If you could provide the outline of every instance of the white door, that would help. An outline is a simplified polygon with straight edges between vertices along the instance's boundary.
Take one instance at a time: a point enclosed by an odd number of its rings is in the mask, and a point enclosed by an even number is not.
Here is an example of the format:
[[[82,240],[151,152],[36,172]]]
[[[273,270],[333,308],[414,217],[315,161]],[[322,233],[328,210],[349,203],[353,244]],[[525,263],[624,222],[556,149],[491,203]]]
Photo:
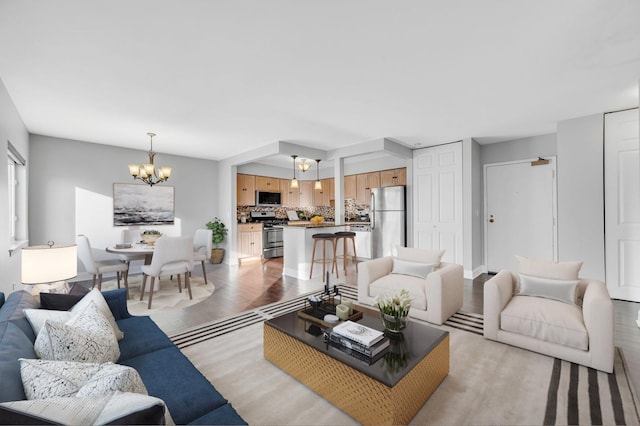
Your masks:
[[[556,243],[556,181],[555,177],[556,163],[555,158],[549,157],[547,165],[533,160],[485,165],[484,170],[485,194],[485,264],[489,272],[498,272],[503,269],[517,269],[516,254],[527,257],[550,260],[557,260]]]
[[[421,149],[414,151],[413,165],[414,169],[414,204],[414,247],[423,248],[446,249],[442,261],[463,264],[462,185],[462,142]]]
[[[612,298],[628,300],[640,302],[640,191],[639,114],[638,109],[605,114],[605,250],[606,254],[605,265],[606,285]]]

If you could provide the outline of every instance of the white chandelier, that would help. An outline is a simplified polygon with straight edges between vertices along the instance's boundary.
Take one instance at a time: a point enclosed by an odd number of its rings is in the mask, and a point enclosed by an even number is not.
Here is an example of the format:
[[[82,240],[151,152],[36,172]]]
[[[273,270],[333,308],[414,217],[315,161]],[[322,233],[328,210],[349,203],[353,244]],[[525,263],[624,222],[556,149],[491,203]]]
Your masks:
[[[153,137],[157,135],[154,133],[146,133],[150,138],[151,147],[148,153],[149,159],[149,163],[141,165],[137,164],[132,164],[128,165],[130,174],[132,175],[134,179],[138,179],[151,186],[168,180],[172,172],[172,168],[167,166],[163,166],[156,169],[154,163],[155,152],[153,150]]]

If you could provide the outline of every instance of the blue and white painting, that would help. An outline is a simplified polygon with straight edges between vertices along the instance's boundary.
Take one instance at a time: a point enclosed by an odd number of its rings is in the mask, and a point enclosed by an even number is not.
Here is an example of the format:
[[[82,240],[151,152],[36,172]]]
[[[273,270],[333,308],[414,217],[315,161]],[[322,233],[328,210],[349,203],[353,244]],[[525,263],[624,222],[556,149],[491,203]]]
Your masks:
[[[174,187],[170,186],[154,186],[131,184],[127,184],[113,183],[113,190],[114,216],[114,226],[143,225],[173,225],[175,216],[174,211]]]

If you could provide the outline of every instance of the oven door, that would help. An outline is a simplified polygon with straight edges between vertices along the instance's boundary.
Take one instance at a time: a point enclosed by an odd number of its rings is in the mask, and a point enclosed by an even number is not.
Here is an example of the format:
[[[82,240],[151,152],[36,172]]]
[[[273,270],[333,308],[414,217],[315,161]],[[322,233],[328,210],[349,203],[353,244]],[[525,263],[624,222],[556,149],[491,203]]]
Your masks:
[[[267,250],[279,248],[282,249],[283,245],[283,232],[282,228],[278,227],[272,227],[268,228],[263,228],[263,249],[265,252],[265,257],[267,257]],[[282,250],[276,251],[277,250],[272,250],[272,252],[282,252]],[[277,256],[269,256],[272,257],[279,257]],[[282,254],[278,255],[282,257]]]

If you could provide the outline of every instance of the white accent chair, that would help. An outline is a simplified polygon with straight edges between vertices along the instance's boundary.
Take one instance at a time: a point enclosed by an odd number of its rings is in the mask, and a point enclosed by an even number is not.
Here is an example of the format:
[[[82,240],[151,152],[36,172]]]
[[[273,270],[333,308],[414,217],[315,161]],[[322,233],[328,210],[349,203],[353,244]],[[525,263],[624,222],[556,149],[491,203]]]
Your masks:
[[[193,246],[194,254],[193,258],[194,262],[201,262],[202,269],[205,285],[208,284],[205,265],[205,261],[211,256],[212,246],[212,230],[206,229],[197,229],[194,235],[193,240]]]
[[[140,299],[142,302],[144,295],[147,277],[151,275],[151,283],[150,287],[148,309],[151,309],[155,278],[159,280],[161,275],[177,275],[179,292],[182,292],[180,273],[185,275],[185,286],[188,290],[190,299],[193,299],[192,294],[189,276],[193,268],[193,240],[189,237],[171,237],[163,236],[156,241],[152,260],[150,265],[142,265],[143,278]]]
[[[409,315],[435,324],[442,324],[463,306],[463,269],[462,265],[439,261],[445,250],[431,250],[401,247],[397,246],[395,257],[390,256],[374,259],[361,263],[358,275],[358,302],[372,306],[374,298],[380,293],[386,291],[391,293],[404,289],[408,290],[413,299]],[[430,269],[424,269],[426,265],[433,265],[431,272],[424,273]]]
[[[504,269],[484,284],[484,337],[490,339],[593,368],[609,373],[613,372],[614,354],[613,304],[603,282],[577,277],[582,262],[573,262],[574,272],[569,271],[567,266],[570,262],[557,263],[520,258],[519,273]],[[557,287],[569,285],[575,283],[571,297],[576,303],[558,297]],[[547,295],[544,288],[529,285],[530,277],[534,277],[545,285],[551,285],[552,292]]]
[[[108,273],[115,272],[117,278],[118,288],[120,288],[120,281],[121,277],[124,277],[124,285],[127,292],[127,298],[129,293],[128,282],[128,264],[127,264],[115,259],[111,260],[104,260],[98,261],[94,259],[89,239],[83,234],[77,235],[76,240],[78,257],[88,273],[92,274],[93,278],[93,282],[92,289],[96,284],[96,276],[98,279],[98,289],[100,292],[103,278],[103,274]]]

